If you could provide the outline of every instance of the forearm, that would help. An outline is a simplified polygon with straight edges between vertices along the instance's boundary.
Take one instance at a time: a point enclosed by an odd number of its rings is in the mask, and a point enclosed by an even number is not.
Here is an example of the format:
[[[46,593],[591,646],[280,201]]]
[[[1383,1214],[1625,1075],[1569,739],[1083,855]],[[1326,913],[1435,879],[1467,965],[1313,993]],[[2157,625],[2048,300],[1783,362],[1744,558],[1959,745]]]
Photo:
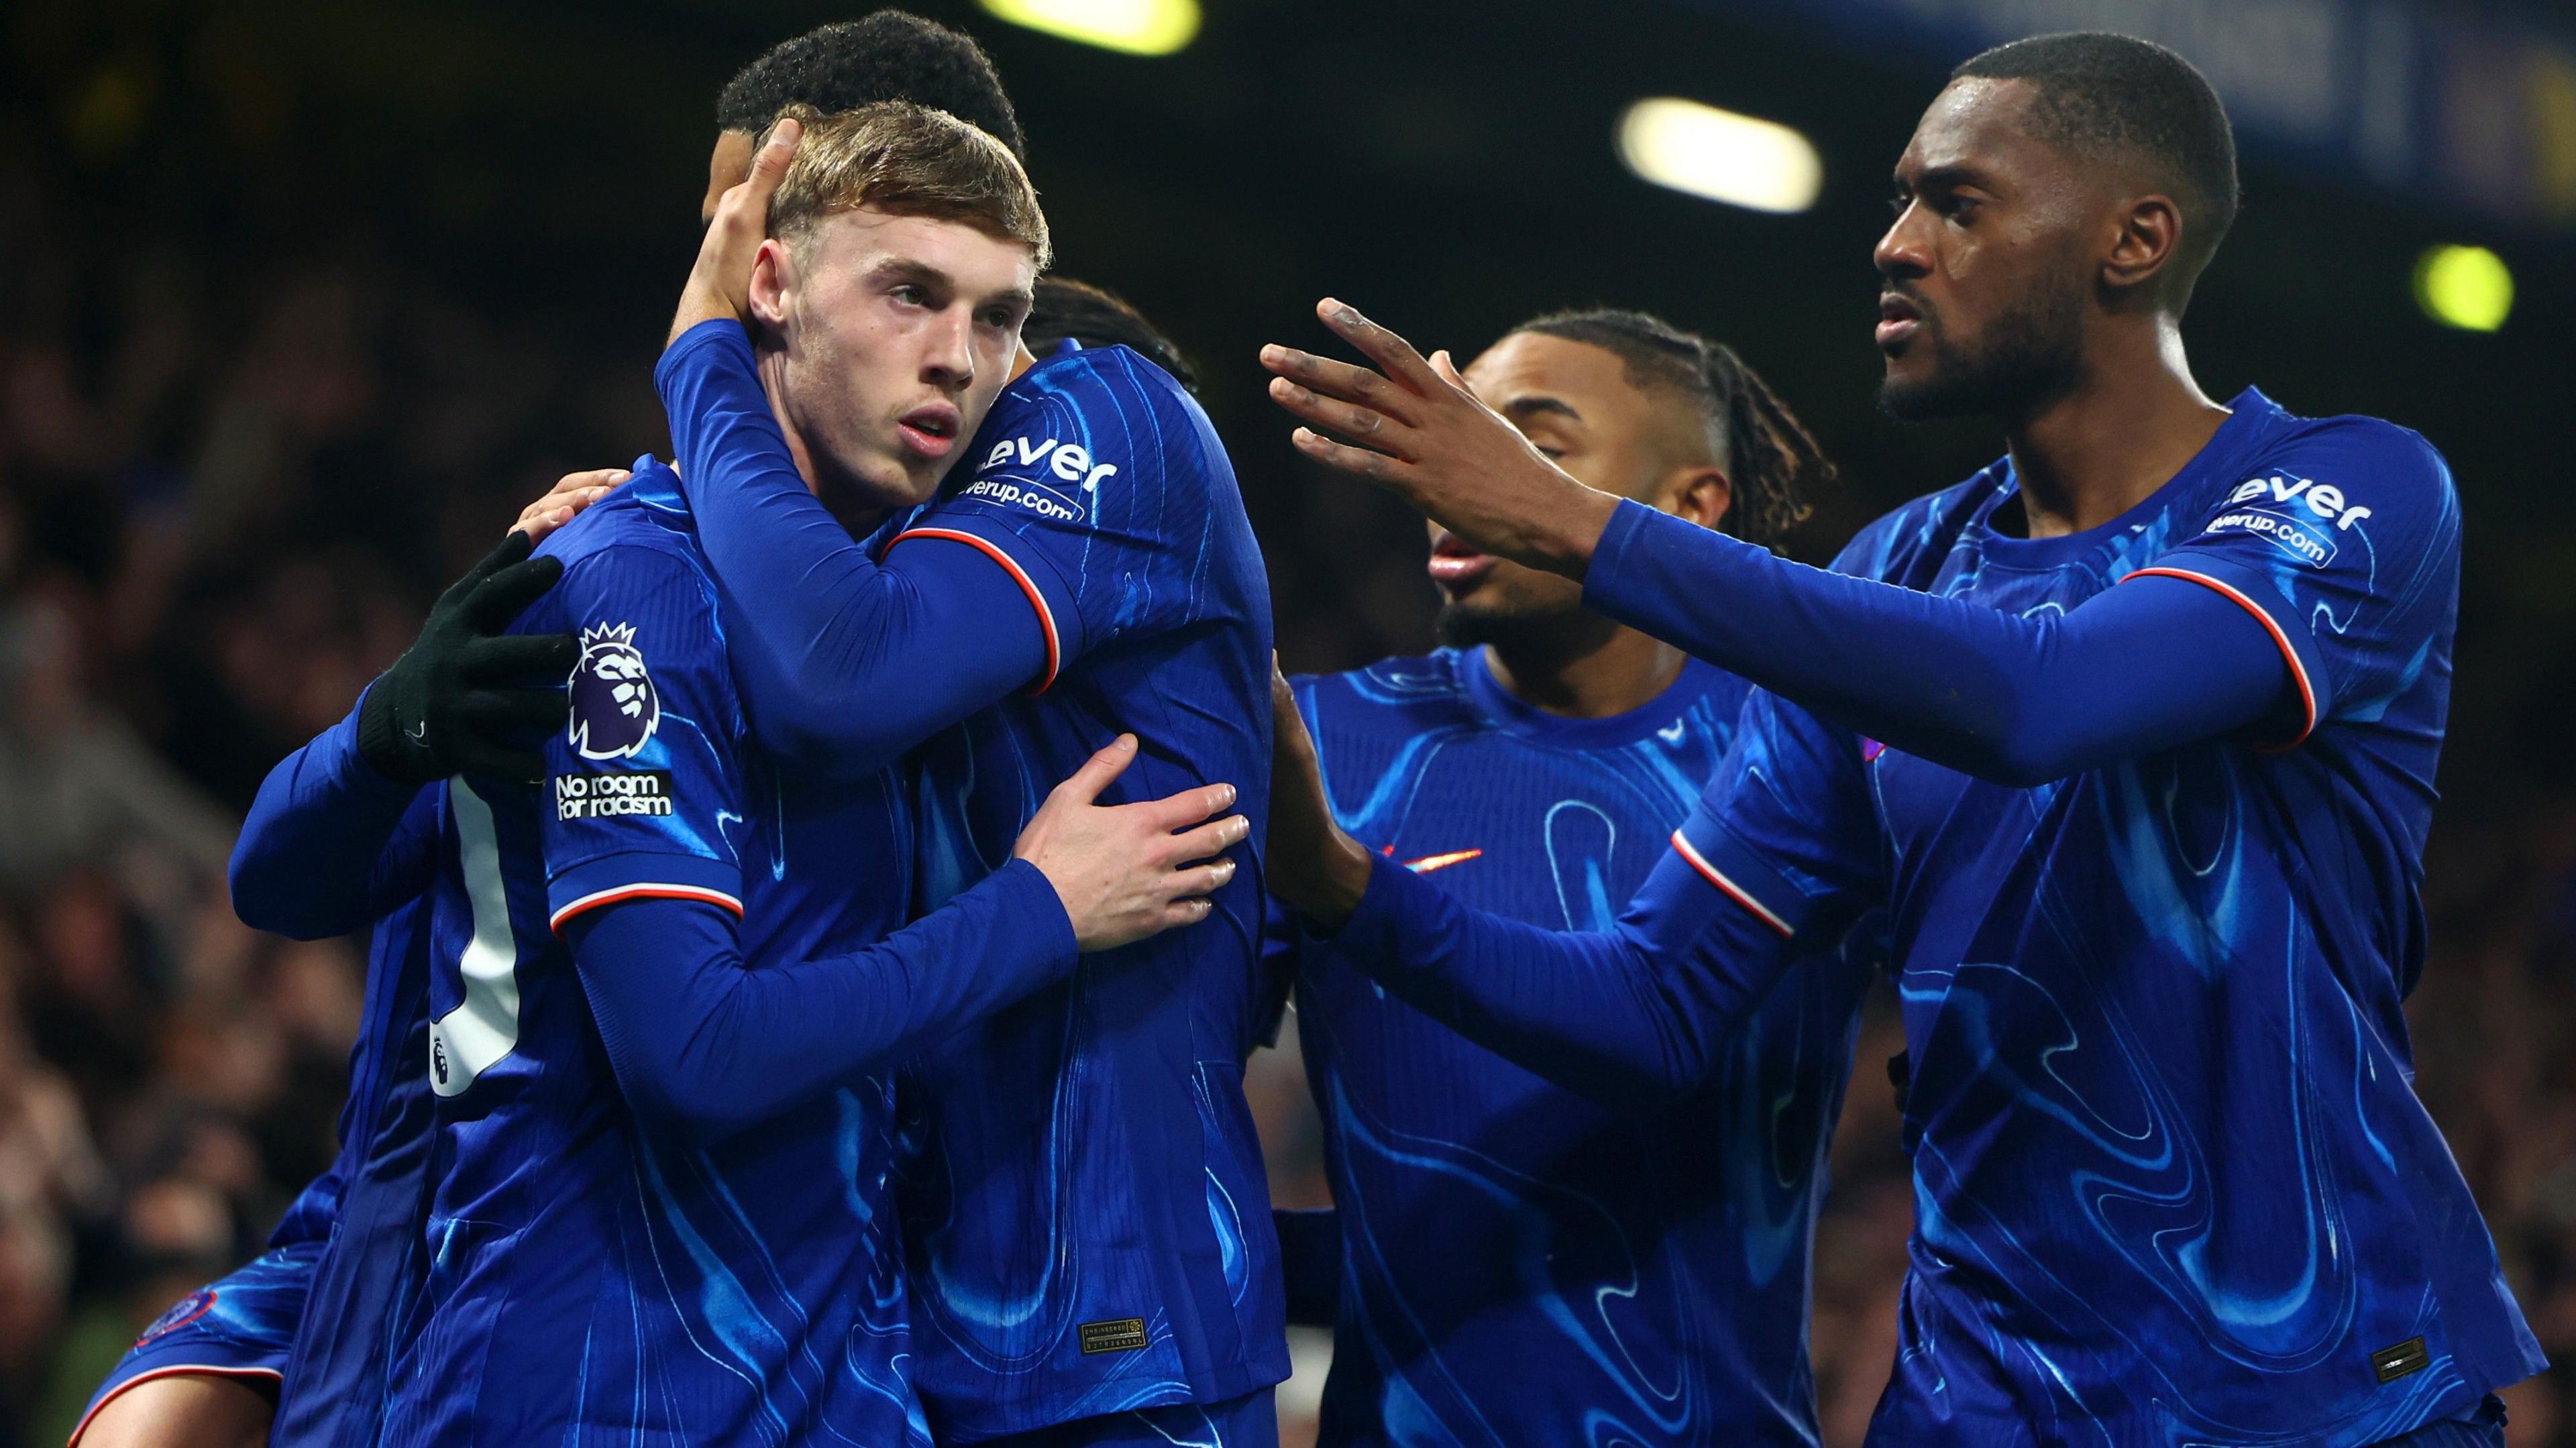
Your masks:
[[[1978,777],[2021,785],[2043,783],[2104,762],[2217,737],[2259,721],[2280,704],[2288,678],[2279,652],[2247,612],[2209,589],[2157,578],[2121,585],[2069,612],[2017,617],[1987,606],[1789,563],[1764,550],[1635,505],[1623,505],[1597,550],[1585,583],[1587,604],[1871,738]]]
[[[1572,1089],[1620,1106],[1692,1089],[1704,1079],[1736,1018],[1760,999],[1759,990],[1692,973],[1678,955],[1626,918],[1615,933],[1552,931],[1473,908],[1393,862],[1377,862],[1364,896],[1332,945],[1391,993],[1488,1048]]]
[[[959,1028],[1069,974],[1077,958],[1073,933],[1052,884],[1034,867],[1016,860],[911,926],[859,951],[807,961],[746,963],[741,953],[735,918],[718,907],[694,901],[639,899],[578,918],[569,925],[576,965],[619,1080],[638,1115],[702,1142],[715,1141],[878,1071]]]
[[[793,759],[845,771],[871,769],[1035,678],[1044,666],[1043,644],[1015,585],[996,566],[955,545],[932,542],[906,547],[881,565],[816,498],[798,471],[759,382],[749,346],[735,323],[696,328],[667,353],[658,374],[697,536],[726,595],[735,668],[764,744]]]
[[[298,939],[325,938],[354,932],[383,911],[386,894],[401,883],[388,879],[389,848],[419,788],[384,777],[360,757],[356,744],[356,711],[281,761],[264,780],[230,857],[229,877],[235,912],[249,926]]]

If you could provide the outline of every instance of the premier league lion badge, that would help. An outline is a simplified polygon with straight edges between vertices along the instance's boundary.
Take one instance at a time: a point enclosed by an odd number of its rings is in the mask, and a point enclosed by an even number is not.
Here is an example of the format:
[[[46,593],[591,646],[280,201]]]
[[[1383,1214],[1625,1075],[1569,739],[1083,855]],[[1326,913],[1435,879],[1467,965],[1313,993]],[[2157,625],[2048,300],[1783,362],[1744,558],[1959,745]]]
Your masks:
[[[582,757],[596,761],[635,756],[653,736],[659,723],[659,699],[642,654],[635,648],[633,626],[600,624],[580,632],[581,654],[568,684],[570,715],[569,741]]]

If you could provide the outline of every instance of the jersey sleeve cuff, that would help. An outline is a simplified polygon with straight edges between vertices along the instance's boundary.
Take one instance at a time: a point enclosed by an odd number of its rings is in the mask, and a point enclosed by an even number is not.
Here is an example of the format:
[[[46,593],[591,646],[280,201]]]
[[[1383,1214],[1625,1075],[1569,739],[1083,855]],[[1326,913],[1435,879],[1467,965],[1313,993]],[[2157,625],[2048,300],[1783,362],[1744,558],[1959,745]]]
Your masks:
[[[998,939],[1033,941],[1041,946],[1041,960],[1052,970],[1071,969],[1080,951],[1071,920],[1054,885],[1040,869],[1026,859],[1013,858],[990,878],[1002,898],[1002,910],[1012,918],[998,933]]]
[[[1030,604],[1043,635],[1045,658],[1044,670],[1027,691],[1032,695],[1044,693],[1059,676],[1064,666],[1081,653],[1081,619],[1073,593],[1040,549],[1033,547],[1005,524],[967,512],[928,515],[921,524],[901,531],[886,544],[885,552],[910,540],[938,539],[976,549],[1010,575]]]
[[[2313,732],[2330,706],[2330,689],[2323,653],[2296,605],[2283,596],[2263,572],[2228,559],[2185,551],[2161,558],[2156,563],[2123,576],[2121,583],[2144,577],[2174,578],[2212,589],[2246,610],[2263,626],[2284,659],[2294,682],[2301,714],[2287,737],[2261,746],[2269,752],[2285,752],[2301,745]]]
[[[652,852],[623,852],[583,862],[554,876],[548,884],[549,927],[559,933],[568,921],[586,912],[631,899],[649,898],[694,899],[717,905],[740,917],[743,912],[739,867],[698,855]]]
[[[1794,938],[1813,908],[1810,898],[1778,870],[1722,826],[1702,822],[1696,839],[1687,825],[1671,834],[1671,846],[1692,871],[1783,938]]]

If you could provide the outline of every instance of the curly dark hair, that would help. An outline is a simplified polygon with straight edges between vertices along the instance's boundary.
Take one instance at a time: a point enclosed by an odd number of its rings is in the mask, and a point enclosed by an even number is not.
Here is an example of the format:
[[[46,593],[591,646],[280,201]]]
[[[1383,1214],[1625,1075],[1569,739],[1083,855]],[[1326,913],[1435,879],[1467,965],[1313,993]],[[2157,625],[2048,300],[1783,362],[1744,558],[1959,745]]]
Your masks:
[[[828,114],[895,99],[948,112],[999,139],[1018,158],[1026,160],[1026,139],[991,59],[971,36],[908,12],[885,8],[856,20],[826,25],[776,45],[744,67],[722,89],[716,107],[719,128],[760,133],[790,105],[803,105]]]
[[[1555,312],[1524,323],[1513,331],[1556,337],[1601,348],[1619,357],[1631,384],[1675,393],[1698,408],[1710,430],[1713,453],[1726,469],[1733,497],[1721,526],[1727,533],[1778,551],[1786,534],[1811,513],[1807,491],[1833,482],[1837,470],[1808,431],[1754,371],[1729,346],[1678,328],[1651,314],[1635,310],[1596,308]]]

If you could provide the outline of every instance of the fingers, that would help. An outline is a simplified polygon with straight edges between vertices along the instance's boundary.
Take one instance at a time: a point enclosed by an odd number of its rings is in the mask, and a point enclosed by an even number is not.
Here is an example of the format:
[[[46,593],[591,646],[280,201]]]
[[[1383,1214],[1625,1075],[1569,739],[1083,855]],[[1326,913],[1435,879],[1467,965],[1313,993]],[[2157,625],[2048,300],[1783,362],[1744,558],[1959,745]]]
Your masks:
[[[595,496],[631,479],[631,471],[624,468],[603,468],[570,473],[561,478],[551,490],[552,494],[588,493]]]
[[[801,123],[793,118],[781,118],[773,127],[755,155],[749,173],[744,182],[734,189],[746,205],[756,205],[765,218],[769,198],[785,175],[801,137]]]
[[[1259,357],[1264,366],[1279,377],[1335,398],[1364,405],[1409,423],[1414,419],[1405,404],[1409,401],[1418,408],[1420,399],[1409,395],[1375,371],[1278,344],[1265,344]]]
[[[1175,903],[1194,897],[1213,895],[1231,881],[1238,868],[1232,860],[1220,860],[1208,864],[1175,871],[1165,877],[1165,885]]]
[[[1405,339],[1365,317],[1355,308],[1328,296],[1317,303],[1317,314],[1326,326],[1379,364],[1389,377],[1419,393],[1425,393],[1438,378],[1417,350]]]
[[[1171,836],[1165,855],[1166,860],[1177,862],[1205,860],[1221,854],[1246,838],[1249,832],[1249,820],[1238,815],[1200,826],[1185,833]]]
[[[1268,387],[1272,400],[1299,418],[1349,437],[1366,441],[1407,461],[1414,460],[1406,447],[1406,436],[1412,430],[1399,420],[1370,408],[1327,398],[1285,378],[1273,378]]]
[[[461,651],[458,676],[468,684],[493,684],[533,678],[560,680],[568,676],[578,659],[579,649],[573,636],[562,634],[507,635],[473,642]]]
[[[527,559],[536,544],[523,533],[513,532],[506,535],[499,543],[442,593],[439,603],[444,604],[469,596],[486,580],[503,569]]]
[[[1117,739],[1097,752],[1071,776],[1057,787],[1056,794],[1076,803],[1089,804],[1133,762],[1139,744],[1133,734],[1121,734]]]
[[[1403,476],[1397,470],[1411,465],[1385,454],[1336,442],[1308,427],[1299,427],[1292,432],[1291,443],[1307,456],[1336,469],[1377,483],[1391,485],[1400,482]]]
[[[564,569],[560,559],[552,557],[523,558],[479,581],[466,601],[467,618],[481,633],[495,633],[509,625],[532,602],[550,589],[560,578]],[[529,546],[526,533],[512,533],[509,538],[520,540],[522,547]]]
[[[1237,796],[1236,787],[1230,784],[1215,784],[1188,789],[1162,799],[1122,807],[1134,811],[1155,829],[1169,831],[1196,824],[1232,806]]]
[[[532,731],[542,735],[568,723],[568,705],[564,689],[482,689],[463,694],[454,704],[454,718],[474,739],[503,745]]]
[[[546,769],[541,754],[534,750],[509,748],[481,740],[468,740],[450,752],[458,772],[482,774],[522,783],[537,783],[542,781]]]

